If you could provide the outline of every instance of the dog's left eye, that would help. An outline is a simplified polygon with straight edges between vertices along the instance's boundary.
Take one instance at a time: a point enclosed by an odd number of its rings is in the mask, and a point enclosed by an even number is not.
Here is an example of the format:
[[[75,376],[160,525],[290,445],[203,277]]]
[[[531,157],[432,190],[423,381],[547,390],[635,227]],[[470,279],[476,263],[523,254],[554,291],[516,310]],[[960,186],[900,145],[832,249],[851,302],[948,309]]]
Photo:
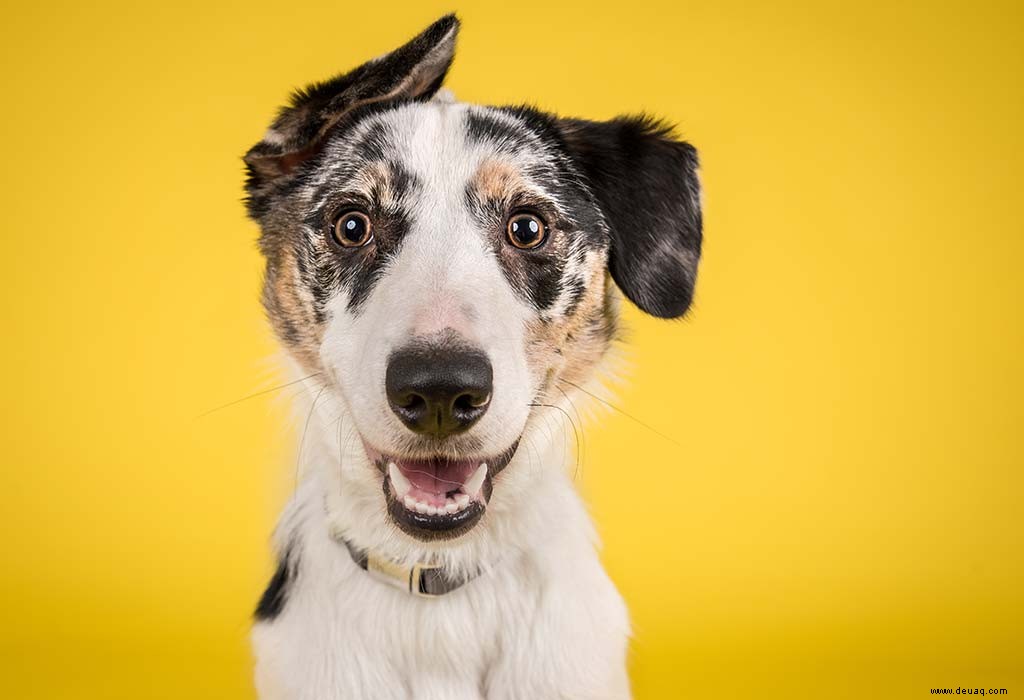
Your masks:
[[[522,249],[531,249],[540,246],[546,238],[546,228],[542,219],[537,215],[530,212],[520,212],[512,215],[509,219],[507,225],[507,235],[510,242],[516,247]]]
[[[372,227],[369,217],[361,211],[350,211],[343,214],[336,222],[333,228],[332,235],[335,242],[343,247],[354,248],[366,245],[372,238]]]

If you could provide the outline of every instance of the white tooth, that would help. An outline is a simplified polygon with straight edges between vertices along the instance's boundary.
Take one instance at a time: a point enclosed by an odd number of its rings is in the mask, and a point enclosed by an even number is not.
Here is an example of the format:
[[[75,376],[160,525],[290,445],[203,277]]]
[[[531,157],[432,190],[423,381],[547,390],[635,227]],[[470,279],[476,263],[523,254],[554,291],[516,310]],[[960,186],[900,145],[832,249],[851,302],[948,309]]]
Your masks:
[[[437,515],[437,509],[434,505],[429,505],[427,508],[426,512],[427,514],[432,516]]]
[[[475,498],[478,494],[481,488],[487,473],[487,464],[482,462],[470,478],[463,484],[463,491],[471,498]]]
[[[448,499],[445,506],[445,511],[449,514],[453,514],[459,510],[458,504],[452,499]]]
[[[396,497],[400,500],[404,498],[411,489],[411,484],[393,461],[388,466],[388,472]]]
[[[460,493],[455,496],[456,502],[459,508],[463,508],[468,505],[470,500],[470,496],[464,493]]]
[[[404,499],[404,503],[407,509],[412,510],[416,510],[416,500],[410,495],[406,495]]]
[[[417,502],[415,508],[417,512],[425,515],[428,511],[429,506],[426,504],[421,502]]]

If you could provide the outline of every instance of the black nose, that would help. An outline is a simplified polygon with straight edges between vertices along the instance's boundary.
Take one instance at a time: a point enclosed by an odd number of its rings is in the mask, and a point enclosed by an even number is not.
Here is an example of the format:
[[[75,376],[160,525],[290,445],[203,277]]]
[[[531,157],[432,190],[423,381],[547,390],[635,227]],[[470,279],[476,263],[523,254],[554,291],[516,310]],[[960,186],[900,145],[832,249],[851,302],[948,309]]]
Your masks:
[[[447,344],[435,345],[418,345],[394,352],[389,359],[386,374],[386,390],[391,410],[414,432],[441,438],[467,430],[485,413],[490,402],[492,390],[492,367],[485,354],[480,351]]]

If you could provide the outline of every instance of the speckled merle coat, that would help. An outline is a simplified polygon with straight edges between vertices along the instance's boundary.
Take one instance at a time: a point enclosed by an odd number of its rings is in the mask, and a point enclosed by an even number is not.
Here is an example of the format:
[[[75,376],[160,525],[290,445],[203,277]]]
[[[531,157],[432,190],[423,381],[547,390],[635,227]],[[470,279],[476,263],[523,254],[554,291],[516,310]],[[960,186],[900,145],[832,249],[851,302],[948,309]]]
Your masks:
[[[303,478],[276,531],[279,567],[259,606],[254,634],[259,695],[266,698],[628,698],[625,658],[629,625],[623,603],[598,562],[591,525],[571,482],[565,446],[572,398],[585,399],[616,335],[618,290],[650,315],[675,318],[687,312],[693,294],[702,236],[696,152],[659,122],[639,116],[600,122],[561,118],[526,107],[483,107],[457,103],[441,86],[453,57],[458,21],[449,15],[394,52],[297,93],[246,158],[249,213],[261,226],[266,269],[262,303],[302,382]],[[435,599],[411,595],[366,574],[352,552],[364,552],[398,566],[434,564],[465,584]]]

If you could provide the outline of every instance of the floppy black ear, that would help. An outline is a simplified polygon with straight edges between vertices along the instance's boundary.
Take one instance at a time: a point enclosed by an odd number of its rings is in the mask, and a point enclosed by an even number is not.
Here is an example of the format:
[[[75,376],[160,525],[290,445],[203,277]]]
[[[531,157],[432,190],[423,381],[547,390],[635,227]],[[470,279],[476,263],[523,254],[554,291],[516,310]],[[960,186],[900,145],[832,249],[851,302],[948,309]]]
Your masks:
[[[438,20],[409,42],[388,54],[370,61],[347,73],[323,82],[313,84],[295,93],[289,106],[283,108],[262,140],[243,157],[249,169],[248,189],[251,197],[269,183],[290,173],[300,164],[318,151],[332,127],[353,109],[369,103],[401,99],[428,100],[440,87],[453,59],[459,21],[452,13]]]
[[[621,117],[605,122],[568,119],[561,121],[562,135],[577,165],[583,172],[602,210],[611,234],[609,265],[612,277],[628,298],[647,313],[664,318],[681,317],[691,304],[703,239],[697,152],[692,145],[672,138],[671,127],[647,117]]]

